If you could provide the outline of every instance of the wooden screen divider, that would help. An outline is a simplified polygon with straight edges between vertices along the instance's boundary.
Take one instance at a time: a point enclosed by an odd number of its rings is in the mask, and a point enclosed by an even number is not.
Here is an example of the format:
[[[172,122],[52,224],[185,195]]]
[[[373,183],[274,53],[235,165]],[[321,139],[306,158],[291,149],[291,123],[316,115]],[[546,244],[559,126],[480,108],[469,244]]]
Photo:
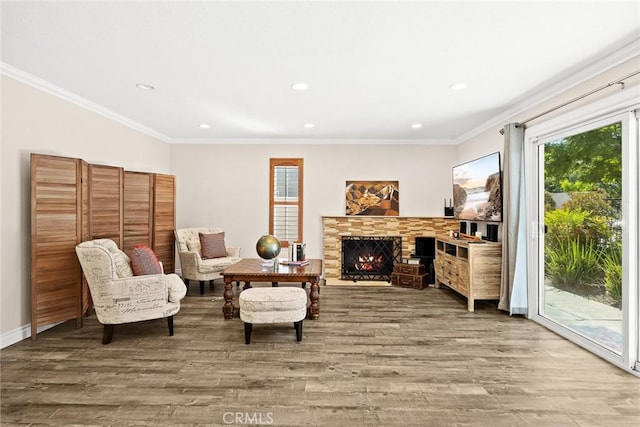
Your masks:
[[[175,214],[175,176],[171,175],[157,174],[153,174],[154,184],[153,214],[154,216],[151,244],[158,257],[163,263],[164,272],[175,272],[175,236],[174,232],[176,227]]]
[[[133,172],[125,171],[124,176],[123,208],[124,212],[123,233],[124,237],[122,247],[124,252],[129,253],[133,249],[136,244],[143,244],[152,245],[153,215],[153,175],[148,173]]]
[[[174,241],[175,217],[175,177],[171,175],[125,171],[120,167],[89,164],[82,159],[31,153],[31,291],[32,301],[31,324],[31,337],[35,341],[38,327],[75,319],[77,327],[81,327],[83,316],[87,315],[91,307],[90,294],[75,252],[75,246],[83,241],[101,238],[113,239],[128,255],[135,244],[145,244],[153,248],[164,267],[165,273],[175,272],[175,245]]]

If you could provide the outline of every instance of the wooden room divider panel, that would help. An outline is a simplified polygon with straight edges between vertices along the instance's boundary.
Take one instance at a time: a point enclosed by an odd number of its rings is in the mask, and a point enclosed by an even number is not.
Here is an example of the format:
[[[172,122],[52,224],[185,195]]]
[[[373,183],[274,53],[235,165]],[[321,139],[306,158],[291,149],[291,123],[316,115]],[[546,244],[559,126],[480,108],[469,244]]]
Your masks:
[[[154,186],[153,233],[152,246],[159,259],[163,264],[165,273],[173,273],[175,270],[175,238],[174,233],[176,221],[175,220],[175,176],[160,174],[154,174]]]
[[[123,169],[119,167],[97,165],[89,164],[89,217],[90,239],[106,238],[115,241],[119,248],[122,248],[123,238]]]
[[[81,178],[82,170],[81,160],[72,158],[32,154],[30,159],[31,175],[31,282],[32,306],[31,335],[34,340],[39,326],[51,324],[76,318],[78,326],[81,326],[82,313],[81,288],[81,271],[75,252],[75,247],[80,240],[83,227]]]
[[[168,273],[175,270],[174,230],[175,226],[175,177],[170,175],[125,171],[120,167],[89,164],[81,159],[37,154],[33,153],[31,157],[31,284],[32,301],[31,324],[31,336],[35,341],[38,327],[76,318],[77,327],[82,326],[82,319],[91,307],[91,297],[75,252],[75,247],[79,242],[100,238],[109,238],[128,254],[137,243],[148,244],[153,248]]]
[[[81,221],[82,225],[81,232],[81,237],[80,241],[85,241],[90,240],[89,213],[89,164],[83,160],[80,160],[81,164]],[[92,306],[92,301],[87,281],[83,274],[81,274],[81,312],[83,317],[87,313]],[[82,316],[80,319],[80,326],[82,321]],[[74,260],[75,258],[75,249],[74,251]]]
[[[136,244],[144,244],[152,247],[153,213],[153,174],[149,173],[124,171],[124,189],[123,193],[124,199],[124,229],[122,250],[129,255]]]

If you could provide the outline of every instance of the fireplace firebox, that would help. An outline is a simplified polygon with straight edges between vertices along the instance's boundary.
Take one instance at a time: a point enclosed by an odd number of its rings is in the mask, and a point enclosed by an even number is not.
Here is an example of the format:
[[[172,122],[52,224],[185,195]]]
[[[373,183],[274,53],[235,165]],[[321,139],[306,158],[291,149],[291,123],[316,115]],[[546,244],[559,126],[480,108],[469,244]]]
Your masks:
[[[398,236],[342,236],[342,268],[341,279],[348,280],[391,281],[391,275],[394,269],[394,264],[401,262],[402,238]]]

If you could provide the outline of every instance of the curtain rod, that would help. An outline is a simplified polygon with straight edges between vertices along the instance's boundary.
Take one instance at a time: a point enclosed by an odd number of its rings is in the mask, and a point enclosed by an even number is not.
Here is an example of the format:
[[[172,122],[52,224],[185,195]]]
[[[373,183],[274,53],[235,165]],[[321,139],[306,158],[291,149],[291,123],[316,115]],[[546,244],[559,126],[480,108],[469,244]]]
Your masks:
[[[517,123],[517,126],[523,126],[527,123],[547,114],[578,101],[600,91],[608,88],[615,85],[620,85],[622,90],[624,87],[624,81],[636,75],[640,74],[640,70],[631,73],[623,77],[610,82],[604,85],[572,99],[565,102],[548,110],[542,112],[521,122]],[[504,129],[501,129],[499,133],[504,134]]]

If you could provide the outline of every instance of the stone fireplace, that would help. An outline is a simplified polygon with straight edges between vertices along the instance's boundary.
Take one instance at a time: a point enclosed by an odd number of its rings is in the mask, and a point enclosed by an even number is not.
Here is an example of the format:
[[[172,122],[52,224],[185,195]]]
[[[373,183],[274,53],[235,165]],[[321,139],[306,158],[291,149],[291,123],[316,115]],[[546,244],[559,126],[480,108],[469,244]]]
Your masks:
[[[323,216],[323,247],[324,277],[340,280],[342,271],[342,236],[396,236],[401,237],[401,257],[408,257],[415,252],[415,238],[420,236],[427,237],[433,237],[437,234],[445,234],[450,230],[459,231],[459,221],[453,218],[437,217],[396,217],[374,216]]]
[[[368,280],[391,281],[391,274],[396,263],[401,262],[401,245],[402,239],[397,236],[342,236],[342,248],[341,279],[357,281],[360,280]]]

